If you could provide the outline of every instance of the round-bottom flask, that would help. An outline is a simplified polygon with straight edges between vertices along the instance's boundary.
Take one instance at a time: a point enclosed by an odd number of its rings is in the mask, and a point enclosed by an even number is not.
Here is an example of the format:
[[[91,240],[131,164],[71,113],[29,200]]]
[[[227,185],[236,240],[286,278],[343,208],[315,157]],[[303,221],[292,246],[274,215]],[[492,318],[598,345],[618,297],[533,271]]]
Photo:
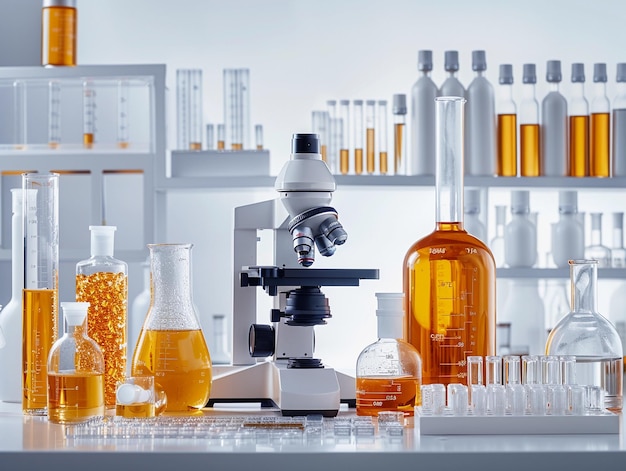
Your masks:
[[[191,292],[191,244],[150,244],[151,282],[151,306],[144,323],[133,355],[132,368],[132,376],[155,376],[155,382],[161,385],[167,396],[167,412],[204,408],[208,400],[211,388],[212,374],[210,354],[193,304]]]

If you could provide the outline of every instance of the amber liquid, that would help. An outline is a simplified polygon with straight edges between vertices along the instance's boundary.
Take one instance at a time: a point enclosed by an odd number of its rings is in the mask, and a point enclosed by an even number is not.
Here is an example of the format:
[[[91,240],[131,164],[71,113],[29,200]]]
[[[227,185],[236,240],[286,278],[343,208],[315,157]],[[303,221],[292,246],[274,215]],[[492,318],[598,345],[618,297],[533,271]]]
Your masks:
[[[107,407],[114,407],[116,403],[116,390],[117,382],[123,382],[125,378],[127,353],[126,345],[127,305],[127,276],[123,273],[97,272],[90,275],[76,274],[76,302],[90,302],[87,318],[88,330],[88,336],[98,344],[103,353],[105,364],[105,403]]]
[[[104,380],[102,374],[83,374],[63,375],[50,373],[48,377],[48,416],[50,422],[64,424],[84,421],[90,418],[104,415]]]
[[[202,150],[202,146],[201,143],[197,142],[191,142],[189,145],[189,150],[194,151],[198,151]]]
[[[356,149],[355,150],[355,174],[359,175],[363,173],[363,149],[359,148],[358,148]]]
[[[210,395],[212,375],[210,355],[203,335],[201,330],[171,330],[167,331],[147,330],[142,330],[133,356],[132,371],[132,376],[155,376],[155,380],[160,384],[165,391],[167,398],[167,411],[187,411],[194,408],[201,408],[205,406]]]
[[[218,140],[217,143],[217,150],[225,150],[225,142],[220,140]]]
[[[384,175],[388,173],[388,154],[386,151],[382,151],[379,153],[380,173]]]
[[[471,355],[495,355],[495,262],[487,246],[461,228],[459,223],[438,223],[437,230],[414,244],[408,251],[404,261],[404,280],[405,304],[407,316],[405,334],[406,340],[419,350],[422,360],[422,384],[440,383],[445,385],[456,382],[467,384],[466,373],[466,358]]]
[[[155,407],[154,403],[134,403],[136,404],[120,405],[121,404],[116,405],[116,416],[120,417],[129,418],[149,418],[155,416]]]
[[[59,6],[47,7],[42,10],[42,65],[71,66],[76,66],[76,22],[77,12],[75,8]]]
[[[347,149],[340,149],[340,170],[341,174],[345,175],[348,174],[349,170],[349,150]]]
[[[589,151],[589,116],[569,116],[569,175],[575,177],[583,177],[588,175]]]
[[[366,167],[367,173],[372,174],[375,172],[375,130],[372,128],[366,128]]]
[[[320,151],[322,159],[325,162],[327,162],[327,147],[324,143],[320,148]]]
[[[117,147],[121,149],[128,149],[130,145],[129,142],[125,141],[118,141],[117,143]]]
[[[22,353],[23,363],[23,412],[31,414],[44,414],[47,406],[47,365],[48,355],[52,345],[57,340],[57,290],[43,289],[37,290],[23,289],[23,349]]]
[[[402,162],[405,157],[403,154],[403,149],[404,143],[403,143],[405,132],[405,123],[395,123],[394,126],[394,173],[398,172],[402,165]]]
[[[420,404],[420,383],[415,377],[357,377],[356,382],[356,411],[358,416],[377,416],[379,411],[399,411],[404,412],[406,416],[413,416],[415,406]]]
[[[591,142],[589,168],[589,175],[597,177],[609,177],[610,173],[610,153],[609,149],[610,145],[610,117],[609,113],[591,113]]]
[[[263,150],[263,145],[257,145],[256,148],[256,150]]]
[[[83,133],[83,146],[86,148],[92,148],[94,143],[94,134],[92,133]]]
[[[497,119],[497,127],[498,131],[497,138],[497,150],[498,154],[497,165],[497,174],[500,176],[517,176],[517,127],[516,114],[498,114]]]
[[[520,127],[520,146],[521,160],[520,167],[521,176],[525,176],[532,177],[540,175],[540,156],[540,143],[539,139],[540,133],[540,126],[537,124],[522,124]]]
[[[232,143],[231,145],[231,149],[234,150],[243,150],[243,144],[237,143]]]

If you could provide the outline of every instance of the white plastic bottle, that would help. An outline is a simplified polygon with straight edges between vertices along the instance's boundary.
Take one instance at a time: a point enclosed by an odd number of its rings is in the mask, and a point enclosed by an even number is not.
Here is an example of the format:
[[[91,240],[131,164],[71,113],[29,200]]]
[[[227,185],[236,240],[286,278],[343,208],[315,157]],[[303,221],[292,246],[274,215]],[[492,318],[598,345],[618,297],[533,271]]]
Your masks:
[[[465,174],[470,175],[484,175],[491,176],[495,174],[496,158],[496,126],[494,88],[484,75],[487,68],[485,50],[472,51],[472,68],[477,74],[468,87],[466,110],[467,121],[465,126],[467,143],[465,161]]]
[[[451,50],[445,51],[444,64],[444,68],[448,75],[447,77],[440,87],[438,94],[440,96],[454,96],[465,97],[466,92],[464,87],[457,77],[457,75],[459,68],[458,51]]]
[[[437,95],[437,87],[430,77],[433,65],[432,60],[432,50],[419,50],[418,55],[418,69],[422,74],[412,87],[411,96],[411,154],[408,172],[414,175],[435,175],[435,99]]]
[[[569,267],[569,260],[584,259],[585,248],[584,241],[584,227],[580,222],[578,217],[577,196],[577,192],[573,190],[563,190],[559,192],[559,221],[552,226],[551,243],[552,258],[556,266],[560,268],[564,268]]]
[[[512,218],[505,228],[504,240],[505,252],[505,264],[510,267],[531,267],[535,265],[537,258],[537,238],[536,227],[530,218],[529,197],[529,192],[526,190],[515,190],[511,192],[511,210]]]
[[[617,94],[614,99],[612,104],[613,108],[612,117],[612,156],[611,158],[612,162],[611,175],[618,177],[626,176],[626,63],[618,63],[617,66],[616,84]]]
[[[547,176],[567,176],[568,151],[567,101],[558,89],[562,78],[560,60],[550,60],[547,64],[547,70],[546,79],[550,87],[549,92],[542,101],[541,148],[541,174]]]
[[[464,207],[464,217],[463,226],[466,231],[475,237],[486,243],[487,241],[487,235],[485,226],[480,218],[481,208],[481,194],[480,189],[474,188],[465,188]]]
[[[511,280],[506,301],[498,318],[499,322],[507,322],[511,324],[510,337],[510,344],[517,349],[525,350],[526,346],[530,355],[543,355],[545,350],[545,344],[547,337],[547,333],[545,329],[545,311],[544,304],[538,289],[538,279],[521,278],[519,279]]]

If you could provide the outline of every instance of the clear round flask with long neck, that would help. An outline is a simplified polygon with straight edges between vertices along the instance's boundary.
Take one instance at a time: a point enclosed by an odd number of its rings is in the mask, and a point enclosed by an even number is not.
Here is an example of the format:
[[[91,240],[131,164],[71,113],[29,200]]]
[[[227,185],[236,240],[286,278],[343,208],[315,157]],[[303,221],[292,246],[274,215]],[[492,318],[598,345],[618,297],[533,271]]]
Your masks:
[[[604,390],[604,405],[608,410],[621,411],[623,402],[623,347],[618,332],[610,321],[597,312],[597,274],[598,262],[594,260],[570,260],[571,291],[571,311],[559,321],[548,337],[546,348],[546,355],[576,355],[576,377],[578,384],[598,386]]]
[[[192,301],[191,282],[191,244],[149,244],[151,269],[151,303],[134,352],[132,363],[132,376],[155,376],[155,381],[161,385],[167,396],[167,412],[182,412],[204,407],[209,397],[211,387],[212,375],[210,354]]]
[[[436,227],[433,232],[412,245],[405,256],[403,270],[406,316],[406,340],[418,349],[422,357],[423,373],[422,384],[466,382],[466,362],[469,355],[495,355],[495,313],[495,263],[492,253],[482,241],[467,233],[463,226],[463,108],[465,100],[459,97],[439,97],[436,101]]]

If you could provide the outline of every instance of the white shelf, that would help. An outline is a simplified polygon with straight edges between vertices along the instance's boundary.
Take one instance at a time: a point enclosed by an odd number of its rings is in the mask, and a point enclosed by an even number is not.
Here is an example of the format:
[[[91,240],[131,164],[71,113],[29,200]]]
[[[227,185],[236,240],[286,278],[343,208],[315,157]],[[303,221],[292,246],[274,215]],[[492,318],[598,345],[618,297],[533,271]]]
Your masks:
[[[570,279],[570,269],[567,267],[563,268],[497,268],[496,274],[497,278],[516,278],[549,279]],[[598,268],[598,277],[601,279],[626,279],[626,268]]]

